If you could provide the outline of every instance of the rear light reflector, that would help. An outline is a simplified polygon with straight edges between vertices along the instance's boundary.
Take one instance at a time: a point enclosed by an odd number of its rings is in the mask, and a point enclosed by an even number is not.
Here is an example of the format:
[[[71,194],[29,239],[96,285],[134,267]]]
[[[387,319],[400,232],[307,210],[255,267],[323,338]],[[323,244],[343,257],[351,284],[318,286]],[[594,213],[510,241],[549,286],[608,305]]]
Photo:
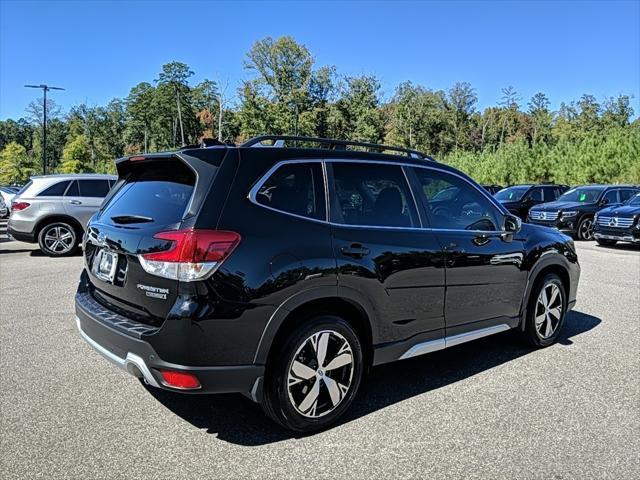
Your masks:
[[[157,233],[153,238],[170,241],[169,249],[139,255],[140,264],[147,273],[158,276],[186,282],[205,279],[213,273],[232,252],[242,239],[238,233],[226,231],[210,230],[184,229],[186,230],[168,231]]]
[[[11,207],[12,211],[20,211],[25,209],[29,207],[30,203],[25,202],[13,201]]]
[[[195,375],[189,373],[169,370],[160,370],[164,382],[163,383],[168,386],[174,388],[186,390],[189,389],[197,389],[201,387],[201,385],[198,379]]]

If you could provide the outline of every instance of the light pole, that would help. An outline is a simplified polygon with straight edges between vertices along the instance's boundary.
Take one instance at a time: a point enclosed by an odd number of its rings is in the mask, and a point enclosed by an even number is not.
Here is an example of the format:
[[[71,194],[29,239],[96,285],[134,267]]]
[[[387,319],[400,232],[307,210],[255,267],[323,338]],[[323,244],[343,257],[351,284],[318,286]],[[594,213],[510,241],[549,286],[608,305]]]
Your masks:
[[[43,175],[46,175],[46,151],[47,129],[47,91],[52,90],[64,90],[64,88],[58,87],[49,86],[45,84],[38,85],[25,85],[25,87],[30,88],[35,88],[42,89],[44,93],[43,108],[43,156],[42,160],[43,164]]]

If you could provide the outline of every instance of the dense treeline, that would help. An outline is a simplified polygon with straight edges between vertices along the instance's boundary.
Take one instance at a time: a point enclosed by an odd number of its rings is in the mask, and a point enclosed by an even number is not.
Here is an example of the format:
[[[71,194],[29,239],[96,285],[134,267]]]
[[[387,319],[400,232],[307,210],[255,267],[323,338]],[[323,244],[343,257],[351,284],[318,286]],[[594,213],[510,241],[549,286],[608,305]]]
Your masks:
[[[387,143],[418,149],[468,172],[481,182],[506,184],[529,181],[553,181],[571,184],[590,182],[640,182],[640,120],[634,120],[629,96],[624,95],[599,101],[587,93],[576,101],[562,103],[558,111],[552,111],[545,93],[538,93],[525,103],[512,87],[503,88],[499,105],[478,111],[475,89],[468,83],[457,83],[446,91],[430,89],[408,81],[398,86],[389,99],[383,100],[380,83],[375,76],[343,77],[332,66],[316,66],[309,50],[288,36],[276,40],[269,38],[256,42],[247,55],[244,66],[253,75],[235,90],[210,79],[193,85],[193,71],[184,63],[174,62],[164,65],[155,80],[134,85],[126,98],[113,100],[105,106],[76,105],[63,116],[54,101],[47,101],[48,127],[47,155],[49,172],[114,171],[113,160],[129,153],[159,151],[197,142],[203,137],[213,137],[225,142],[237,142],[259,134],[294,134]],[[24,182],[31,174],[41,173],[43,104],[40,100],[29,105],[26,119],[0,121],[0,183]]]

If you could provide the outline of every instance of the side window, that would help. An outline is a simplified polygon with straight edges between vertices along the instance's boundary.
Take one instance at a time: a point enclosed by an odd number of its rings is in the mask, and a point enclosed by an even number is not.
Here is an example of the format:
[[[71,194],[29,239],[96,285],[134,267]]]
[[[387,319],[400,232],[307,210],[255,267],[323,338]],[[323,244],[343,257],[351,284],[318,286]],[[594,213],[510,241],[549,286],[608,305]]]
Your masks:
[[[90,179],[92,180],[79,180],[80,188],[80,196],[87,197],[104,198],[107,194],[109,190],[109,184],[107,180]]]
[[[494,231],[499,230],[499,212],[489,199],[476,188],[463,179],[447,173],[423,168],[414,168],[417,177],[421,188],[419,194],[425,206],[432,227],[444,229]],[[443,200],[441,192],[453,188],[458,192],[454,198]]]
[[[419,226],[416,208],[408,185],[401,166],[385,164],[376,164],[332,162],[335,195],[331,203],[331,218],[333,222],[349,225],[357,225],[391,227],[415,227]]]
[[[80,196],[79,187],[78,188],[78,183],[75,179],[69,187],[70,188],[66,191],[65,196],[69,196],[69,197],[73,196],[77,197]]]
[[[616,203],[618,202],[617,195],[618,191],[619,190],[615,189],[614,190],[610,190],[606,192],[603,198],[607,200],[607,204],[611,204]]]
[[[534,201],[539,201],[541,202],[543,200],[542,195],[542,190],[541,188],[537,188],[533,187],[528,193],[526,199]]]
[[[256,201],[260,204],[285,212],[301,216],[322,220],[326,219],[326,212],[322,166],[318,161],[311,163],[296,163],[286,164],[278,168],[262,185],[256,195]]]
[[[41,192],[37,195],[38,197],[45,196],[62,196],[67,188],[70,182],[69,180],[65,180],[67,181],[62,181],[54,184],[50,186]]]
[[[625,202],[635,195],[638,191],[627,189],[623,189],[625,190],[620,190],[620,200],[621,202]]]
[[[557,197],[557,188],[555,187],[545,187],[541,190],[543,190],[544,202],[549,202],[555,200]]]

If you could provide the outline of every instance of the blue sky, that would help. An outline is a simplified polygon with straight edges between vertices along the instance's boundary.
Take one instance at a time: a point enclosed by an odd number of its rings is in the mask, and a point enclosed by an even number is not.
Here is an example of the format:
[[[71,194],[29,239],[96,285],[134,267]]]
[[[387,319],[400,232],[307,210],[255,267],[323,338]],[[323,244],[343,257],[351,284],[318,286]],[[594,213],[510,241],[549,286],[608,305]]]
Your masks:
[[[547,93],[555,108],[560,102],[576,99],[583,93],[590,93],[601,99],[622,93],[632,95],[636,117],[640,112],[640,1],[564,2],[462,2],[205,2],[141,1],[137,2],[55,1],[41,2],[0,0],[0,119],[23,117],[26,106],[38,93],[22,86],[28,83],[47,83],[67,88],[53,95],[65,112],[71,105],[83,102],[99,106],[114,97],[125,97],[134,84],[155,79],[163,63],[175,60],[187,63],[195,72],[194,83],[206,77],[228,82],[231,91],[252,74],[243,68],[244,56],[254,41],[269,36],[291,35],[308,47],[319,65],[334,64],[342,75],[374,74],[381,80],[386,98],[398,84],[406,79],[433,89],[448,89],[455,81],[468,81],[476,88],[480,108],[498,103],[501,89],[512,84],[523,98],[523,105],[537,90]]]

